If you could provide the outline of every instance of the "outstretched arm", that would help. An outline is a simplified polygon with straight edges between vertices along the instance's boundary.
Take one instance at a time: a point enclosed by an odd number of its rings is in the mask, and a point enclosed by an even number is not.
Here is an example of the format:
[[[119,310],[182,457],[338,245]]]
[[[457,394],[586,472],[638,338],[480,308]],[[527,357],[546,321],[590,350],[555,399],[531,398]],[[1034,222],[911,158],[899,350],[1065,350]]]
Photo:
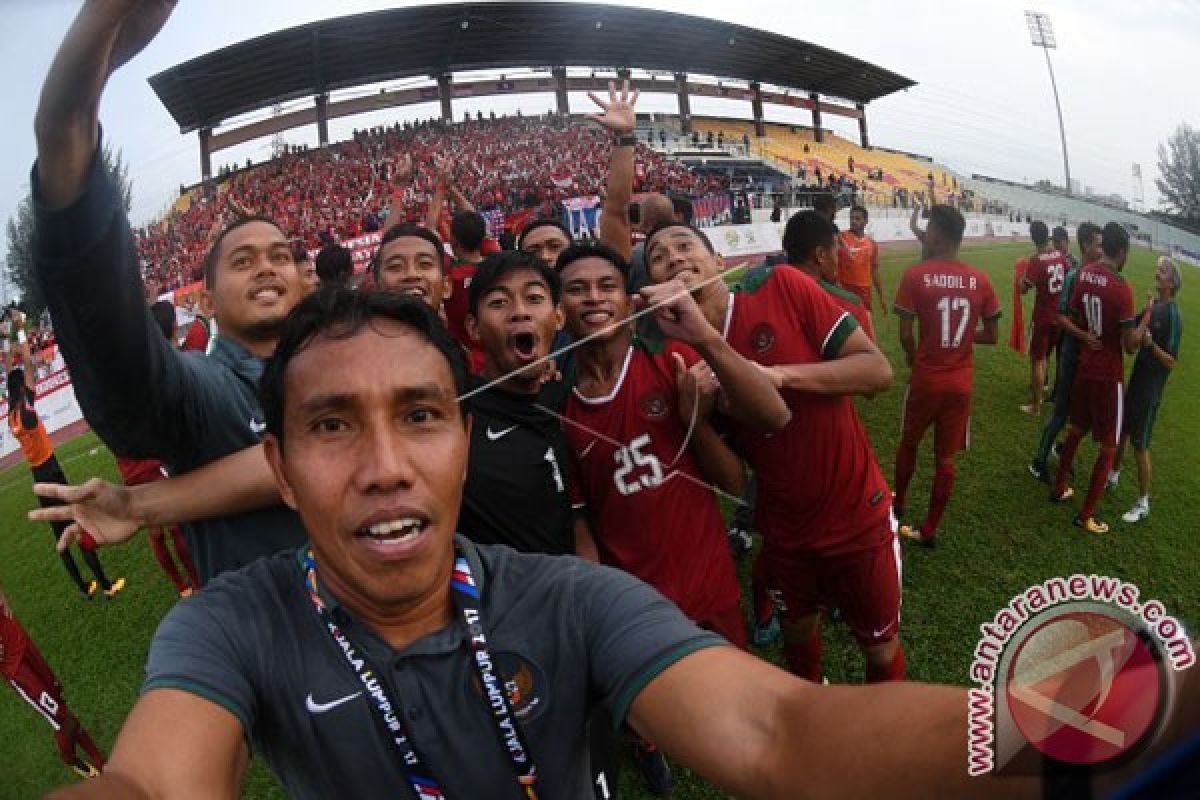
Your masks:
[[[384,227],[389,228],[401,222],[404,216],[404,192],[409,186],[413,173],[412,155],[407,154],[397,163],[392,178],[393,188],[388,213]]]
[[[29,511],[30,520],[49,522],[62,521],[71,522],[58,542],[60,552],[79,540],[85,530],[90,533],[96,545],[119,544],[129,540],[140,528],[190,522],[246,512],[279,504],[280,496],[260,444],[234,453],[177,477],[129,487],[94,478],[81,485],[34,484],[34,492],[40,496],[59,500],[63,505]]]
[[[629,260],[632,255],[632,231],[628,211],[633,189],[635,143],[632,138],[636,123],[635,107],[639,94],[637,90],[630,91],[629,82],[625,81],[619,93],[613,82],[609,83],[608,102],[603,101],[590,91],[589,96],[604,112],[586,115],[588,119],[599,124],[611,132],[614,137],[606,191],[599,226],[599,240]]]
[[[49,796],[50,800],[86,800],[90,798],[125,798],[132,800],[183,800],[189,798],[234,799],[240,797],[249,754],[241,723],[226,709],[195,694],[173,689],[156,689],[148,692],[138,700],[120,732],[111,758],[100,776],[63,789]]]
[[[887,389],[893,381],[893,371],[886,358],[861,328],[857,328],[848,337],[838,353],[830,360],[804,364],[779,365],[760,368],[773,379],[775,387],[826,395],[848,395],[859,394],[872,397]]]

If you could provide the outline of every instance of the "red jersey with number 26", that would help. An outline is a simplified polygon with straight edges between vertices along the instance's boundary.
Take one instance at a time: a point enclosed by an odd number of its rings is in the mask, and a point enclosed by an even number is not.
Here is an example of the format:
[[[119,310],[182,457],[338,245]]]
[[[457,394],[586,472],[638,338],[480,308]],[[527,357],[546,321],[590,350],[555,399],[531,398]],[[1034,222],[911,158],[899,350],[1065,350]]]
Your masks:
[[[1060,295],[1064,286],[1066,274],[1070,267],[1065,255],[1057,251],[1053,250],[1046,253],[1038,254],[1030,258],[1029,264],[1024,278],[1035,287],[1036,295],[1033,320],[1036,324],[1047,325],[1056,325]]]
[[[694,621],[702,622],[738,606],[739,590],[719,506],[689,447],[684,449],[687,424],[680,420],[672,353],[680,353],[689,366],[699,359],[695,352],[677,342],[667,342],[658,352],[638,340],[630,349],[615,389],[607,397],[587,398],[573,390],[567,404],[565,430],[573,458],[572,502],[586,505],[602,562],[629,572],[659,590]]]
[[[1077,376],[1095,380],[1122,382],[1124,378],[1122,330],[1136,323],[1132,293],[1129,285],[1124,279],[1101,262],[1095,262],[1082,268],[1076,280],[1068,308],[1082,327],[1100,337],[1102,347],[1097,350],[1081,345]]]
[[[918,345],[911,376],[911,385],[934,391],[970,393],[972,388],[974,335],[979,319],[992,319],[1001,316],[998,301],[987,275],[980,270],[961,262],[927,261],[905,270],[893,308],[900,315],[917,319],[918,327]]]
[[[787,428],[772,435],[735,424],[732,443],[754,469],[758,481],[757,524],[764,536],[766,552],[773,558],[828,556],[867,550],[893,539],[890,523],[891,494],[850,396],[821,395],[784,389],[782,394],[793,414]],[[791,267],[758,267],[747,272],[731,296],[724,337],[740,355],[765,366],[809,364],[835,358],[858,325],[811,277]]]

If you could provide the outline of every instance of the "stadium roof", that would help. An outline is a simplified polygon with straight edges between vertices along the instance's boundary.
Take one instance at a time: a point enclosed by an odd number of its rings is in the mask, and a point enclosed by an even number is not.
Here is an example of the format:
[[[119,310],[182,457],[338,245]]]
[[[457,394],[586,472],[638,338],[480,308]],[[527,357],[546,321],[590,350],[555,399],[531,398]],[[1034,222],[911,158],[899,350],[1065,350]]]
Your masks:
[[[912,80],[855,58],[807,42],[743,26],[681,14],[588,3],[546,2],[474,2],[411,7],[328,19],[271,33],[205,54],[152,76],[148,81],[183,132],[217,126],[236,115],[307,96],[398,78],[474,70],[553,66],[622,67],[690,73],[759,82],[805,90],[865,103],[915,84]]]

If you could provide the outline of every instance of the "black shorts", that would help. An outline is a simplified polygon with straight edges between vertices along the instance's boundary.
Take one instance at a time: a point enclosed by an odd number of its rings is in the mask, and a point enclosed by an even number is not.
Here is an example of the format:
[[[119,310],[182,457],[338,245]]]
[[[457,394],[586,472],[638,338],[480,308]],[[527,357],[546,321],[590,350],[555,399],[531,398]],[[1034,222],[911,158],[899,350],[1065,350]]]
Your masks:
[[[1124,418],[1122,426],[1133,446],[1139,450],[1144,450],[1149,448],[1152,431],[1161,401],[1161,394],[1149,394],[1141,392],[1129,392],[1126,397]]]

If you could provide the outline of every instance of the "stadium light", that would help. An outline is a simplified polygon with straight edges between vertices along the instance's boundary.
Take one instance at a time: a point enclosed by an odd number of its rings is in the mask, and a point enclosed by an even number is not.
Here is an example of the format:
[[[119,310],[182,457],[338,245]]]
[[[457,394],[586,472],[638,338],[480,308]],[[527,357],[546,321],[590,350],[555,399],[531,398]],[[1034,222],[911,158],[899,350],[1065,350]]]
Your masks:
[[[1065,176],[1065,189],[1068,195],[1072,194],[1071,180],[1064,125],[1056,82],[1049,56],[1049,49],[1057,49],[1056,37],[1048,15],[1038,12],[1026,10],[1025,14],[1026,22],[1031,38],[1032,45],[1043,49],[1049,73],[1057,112],[1059,125]]]

